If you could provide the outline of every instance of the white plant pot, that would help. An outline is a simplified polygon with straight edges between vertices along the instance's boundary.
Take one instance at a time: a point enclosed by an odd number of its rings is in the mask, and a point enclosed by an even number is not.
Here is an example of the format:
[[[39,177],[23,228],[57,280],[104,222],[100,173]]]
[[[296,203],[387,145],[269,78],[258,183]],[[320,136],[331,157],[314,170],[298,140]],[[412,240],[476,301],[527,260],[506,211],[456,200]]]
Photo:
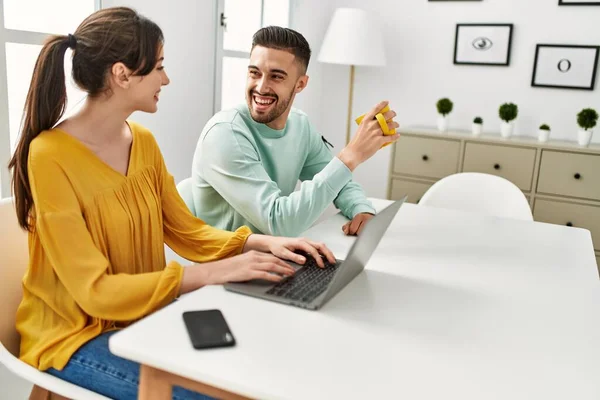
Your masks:
[[[472,126],[472,134],[476,136],[479,136],[482,132],[482,124],[478,123],[473,123]]]
[[[549,138],[550,134],[550,130],[539,129],[538,132],[538,140],[541,142],[547,142]]]
[[[507,138],[511,136],[513,131],[513,124],[510,122],[503,121],[501,125],[501,135],[503,138]]]
[[[593,131],[592,129],[588,130],[580,129],[578,132],[578,144],[583,147],[587,147],[590,143],[592,137]]]
[[[438,130],[442,132],[446,132],[448,128],[448,118],[449,117],[440,115],[441,116],[438,116],[437,124]]]

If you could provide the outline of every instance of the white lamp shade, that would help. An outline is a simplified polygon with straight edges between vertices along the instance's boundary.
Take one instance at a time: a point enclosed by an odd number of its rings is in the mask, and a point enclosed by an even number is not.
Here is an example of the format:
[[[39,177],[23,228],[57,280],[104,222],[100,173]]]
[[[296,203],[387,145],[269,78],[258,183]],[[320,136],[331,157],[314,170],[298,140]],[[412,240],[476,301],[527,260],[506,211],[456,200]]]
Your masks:
[[[333,16],[325,36],[319,55],[318,60],[325,63],[329,63],[362,66],[384,66],[386,61],[383,43],[383,37],[380,26],[376,22],[365,10],[349,8],[338,8]]]

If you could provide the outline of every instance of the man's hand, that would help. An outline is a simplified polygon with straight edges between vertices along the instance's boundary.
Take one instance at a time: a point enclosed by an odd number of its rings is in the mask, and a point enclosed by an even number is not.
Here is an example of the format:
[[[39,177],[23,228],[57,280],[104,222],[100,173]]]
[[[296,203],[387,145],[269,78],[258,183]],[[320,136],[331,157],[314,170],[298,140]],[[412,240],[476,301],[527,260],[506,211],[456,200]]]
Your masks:
[[[366,224],[372,217],[373,219],[373,214],[369,213],[360,213],[355,216],[352,220],[343,225],[342,229],[345,235],[359,235]]]
[[[366,114],[358,128],[356,133],[350,142],[341,151],[337,156],[352,172],[359,165],[371,157],[385,145],[398,140],[400,136],[399,133],[392,135],[384,135],[383,131],[376,117],[377,114],[389,104],[386,100],[378,104]],[[392,119],[397,115],[393,109],[383,114],[383,116],[387,122],[389,130],[399,128],[399,124]]]

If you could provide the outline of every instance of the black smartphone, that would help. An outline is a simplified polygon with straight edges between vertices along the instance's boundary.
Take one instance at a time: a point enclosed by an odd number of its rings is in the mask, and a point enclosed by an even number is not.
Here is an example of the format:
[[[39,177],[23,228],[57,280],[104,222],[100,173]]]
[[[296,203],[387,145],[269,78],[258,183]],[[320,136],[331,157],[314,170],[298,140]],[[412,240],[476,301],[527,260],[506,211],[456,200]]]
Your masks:
[[[183,313],[183,318],[192,344],[195,349],[199,349],[221,347],[229,347],[235,345],[235,339],[221,311],[216,309],[209,310],[189,311]]]

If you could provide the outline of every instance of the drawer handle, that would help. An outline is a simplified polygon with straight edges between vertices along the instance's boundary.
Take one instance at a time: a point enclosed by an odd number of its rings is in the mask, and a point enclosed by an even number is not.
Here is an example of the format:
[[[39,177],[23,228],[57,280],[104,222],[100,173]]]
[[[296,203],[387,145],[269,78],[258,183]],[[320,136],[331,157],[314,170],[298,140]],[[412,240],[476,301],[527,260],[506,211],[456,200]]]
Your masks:
[[[500,165],[499,164],[495,164],[494,167],[494,169],[499,170],[500,169]]]
[[[568,222],[567,221],[566,226],[571,227],[573,226],[573,223],[572,222]]]
[[[581,175],[579,173],[575,173],[574,176],[575,179],[577,180],[581,179]]]
[[[423,161],[428,161],[429,157],[427,155],[423,155],[422,158]]]

